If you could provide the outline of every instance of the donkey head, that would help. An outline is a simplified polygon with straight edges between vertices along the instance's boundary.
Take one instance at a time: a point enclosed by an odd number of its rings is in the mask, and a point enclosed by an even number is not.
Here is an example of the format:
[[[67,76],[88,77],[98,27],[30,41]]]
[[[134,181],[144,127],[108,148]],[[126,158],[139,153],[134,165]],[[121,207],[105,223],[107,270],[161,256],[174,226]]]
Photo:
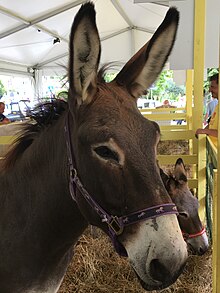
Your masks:
[[[137,99],[155,80],[162,69],[168,57],[174,43],[178,22],[178,12],[173,8],[169,10],[165,19],[152,38],[123,68],[111,83],[106,83],[98,78],[97,70],[99,65],[100,53],[100,40],[95,21],[95,11],[92,3],[89,2],[82,6],[76,17],[72,27],[70,40],[69,77],[69,106],[72,141],[76,162],[78,175],[83,185],[96,203],[111,215],[121,217],[148,208],[172,202],[162,182],[156,162],[156,148],[160,138],[160,131],[157,124],[146,119],[141,115],[136,105]],[[162,288],[174,282],[180,273],[187,258],[187,250],[181,234],[176,215],[171,214],[152,218],[125,227],[117,238],[126,251],[127,255],[143,286],[148,290]],[[77,197],[77,204],[83,216],[87,219],[89,223],[95,225],[108,232],[108,226],[78,192]]]
[[[193,196],[188,186],[187,175],[183,161],[180,157],[176,162],[173,174],[173,176],[169,176],[160,169],[161,177],[169,194],[176,205],[179,213],[178,216],[179,223],[185,239],[187,243],[194,253],[201,255],[206,252],[209,246],[208,242],[208,238],[204,228],[200,220],[198,210],[199,207],[198,200],[195,196]]]

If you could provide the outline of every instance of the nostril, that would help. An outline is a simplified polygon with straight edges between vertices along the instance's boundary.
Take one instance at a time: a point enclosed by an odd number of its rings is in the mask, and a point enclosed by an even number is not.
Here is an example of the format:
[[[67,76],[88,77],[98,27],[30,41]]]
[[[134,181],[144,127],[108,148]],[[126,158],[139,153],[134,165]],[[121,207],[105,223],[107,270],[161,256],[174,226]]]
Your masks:
[[[150,273],[151,277],[155,280],[157,280],[161,282],[165,282],[171,279],[171,275],[170,273],[164,265],[157,259],[153,259],[150,264]]]
[[[200,255],[203,255],[206,251],[208,249],[201,247],[200,247],[198,251],[199,256]]]

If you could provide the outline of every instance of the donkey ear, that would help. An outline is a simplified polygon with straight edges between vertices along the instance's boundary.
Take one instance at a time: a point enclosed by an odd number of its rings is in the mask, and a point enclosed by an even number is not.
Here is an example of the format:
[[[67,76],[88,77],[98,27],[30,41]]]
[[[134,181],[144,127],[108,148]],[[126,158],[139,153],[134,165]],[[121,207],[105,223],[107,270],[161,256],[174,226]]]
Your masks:
[[[85,103],[89,103],[94,95],[97,89],[97,72],[99,64],[101,48],[100,44],[100,40],[96,25],[94,5],[90,2],[85,3],[87,4],[82,5],[79,11],[76,16],[71,30],[70,41],[69,75],[69,80],[71,95],[70,99],[74,97],[78,105]]]
[[[126,86],[131,95],[137,98],[144,93],[144,92],[156,79],[162,70],[169,56],[175,40],[179,19],[179,12],[174,8],[170,8],[167,13],[165,18],[162,23],[154,34],[150,41],[141,48],[128,62],[122,69],[115,79],[118,84]]]
[[[183,161],[182,158],[178,158],[180,159],[177,159],[174,169],[174,173],[173,171],[175,177],[179,182],[180,184],[184,184],[188,181],[187,178],[187,174],[185,166]]]

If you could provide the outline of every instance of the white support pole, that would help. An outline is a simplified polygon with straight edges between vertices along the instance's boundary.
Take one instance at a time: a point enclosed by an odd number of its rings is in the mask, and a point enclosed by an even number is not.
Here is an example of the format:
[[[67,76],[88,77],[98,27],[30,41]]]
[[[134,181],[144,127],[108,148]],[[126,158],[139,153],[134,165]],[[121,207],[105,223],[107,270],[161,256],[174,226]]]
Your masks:
[[[34,100],[36,101],[40,101],[42,98],[43,93],[42,86],[42,70],[35,69],[34,72],[34,83],[35,81],[34,87],[35,91],[34,96]]]

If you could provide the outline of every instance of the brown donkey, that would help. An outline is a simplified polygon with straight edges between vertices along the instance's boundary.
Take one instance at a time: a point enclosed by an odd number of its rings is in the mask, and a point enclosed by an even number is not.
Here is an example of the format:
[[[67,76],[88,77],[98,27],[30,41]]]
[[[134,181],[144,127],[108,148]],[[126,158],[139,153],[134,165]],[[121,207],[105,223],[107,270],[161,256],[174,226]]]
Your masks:
[[[189,247],[195,254],[202,255],[208,250],[209,246],[208,238],[206,232],[205,228],[203,226],[199,217],[198,208],[199,208],[198,199],[194,196],[192,194],[188,186],[188,182],[185,167],[183,160],[180,157],[176,162],[173,174],[166,174],[161,168],[160,171],[161,177],[167,190],[173,201],[177,207],[178,213],[178,218],[181,230],[182,230],[183,236]]]
[[[68,108],[59,105],[58,113],[55,106],[44,105],[40,113],[35,115],[36,122],[27,126],[17,143],[7,156],[4,172],[0,176],[1,195],[0,208],[0,249],[1,253],[0,270],[0,292],[9,293],[52,293],[57,292],[72,256],[74,245],[89,223],[99,227],[109,234],[117,251],[128,258],[142,285],[147,290],[160,289],[170,285],[177,279],[183,268],[187,259],[187,248],[177,221],[177,211],[163,184],[156,162],[156,148],[160,138],[160,131],[157,124],[146,119],[140,113],[136,104],[137,99],[155,80],[162,69],[170,53],[175,39],[179,16],[177,10],[173,8],[169,10],[164,20],[152,38],[123,68],[114,81],[108,84],[98,78],[97,71],[101,52],[99,35],[96,27],[94,6],[90,1],[81,7],[75,18],[70,35],[69,79]]]

